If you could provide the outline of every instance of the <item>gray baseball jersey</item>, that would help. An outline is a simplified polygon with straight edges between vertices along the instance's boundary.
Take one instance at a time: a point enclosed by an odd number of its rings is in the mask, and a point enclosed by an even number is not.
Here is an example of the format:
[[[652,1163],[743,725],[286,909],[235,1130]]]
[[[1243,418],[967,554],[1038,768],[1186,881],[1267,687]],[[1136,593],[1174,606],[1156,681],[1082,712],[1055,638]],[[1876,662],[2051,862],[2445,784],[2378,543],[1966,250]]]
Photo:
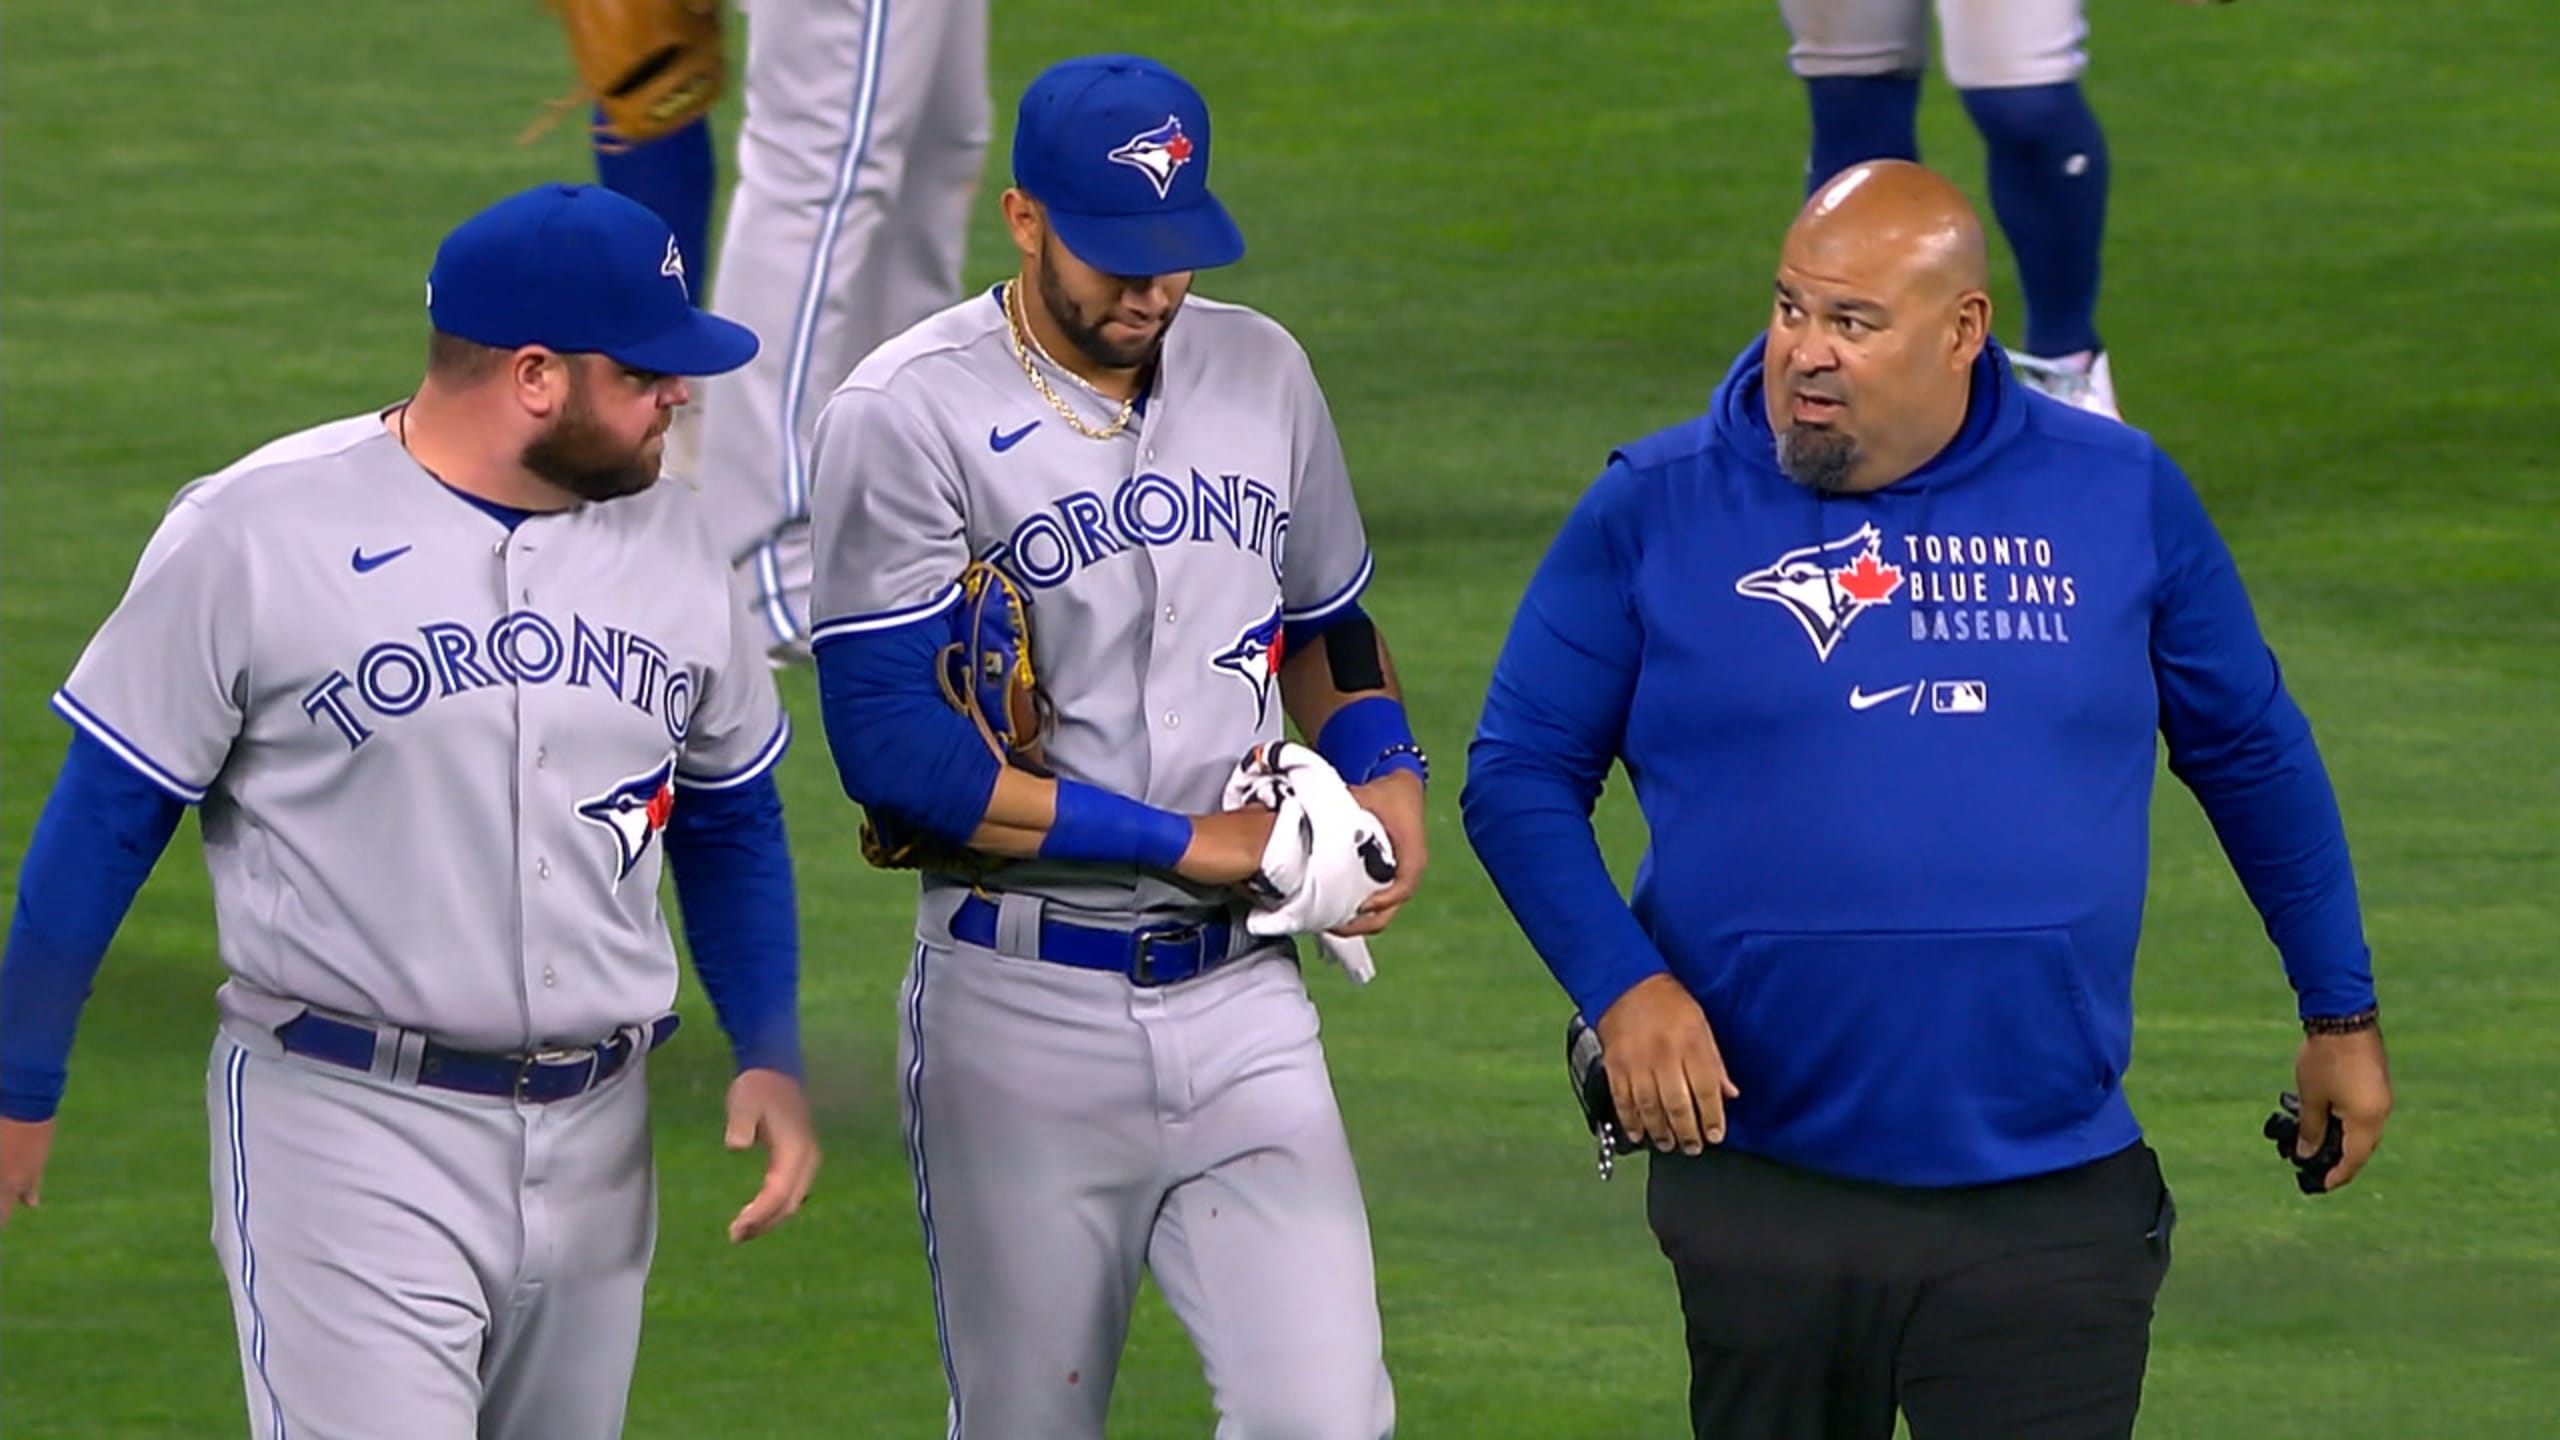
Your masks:
[[[993,948],[954,940],[950,916],[969,891],[929,882],[903,1001],[901,1101],[941,1323],[955,1437],[1099,1437],[1141,1267],[1150,1268],[1199,1348],[1225,1432],[1383,1437],[1393,1426],[1364,1211],[1308,999],[1290,949],[1275,942],[1191,980],[1158,988],[1038,959],[1044,915],[1096,926],[1209,914],[1228,898],[1137,869],[1031,864],[1006,867],[980,884],[1002,907]],[[1025,378],[999,298],[986,293],[948,309],[868,356],[826,406],[815,441],[818,641],[934,618],[955,602],[954,580],[969,559],[990,555],[1029,592],[1035,661],[1059,713],[1048,757],[1060,775],[1183,813],[1212,811],[1243,752],[1282,733],[1282,625],[1351,605],[1370,576],[1370,557],[1331,417],[1303,352],[1279,325],[1251,310],[1191,295],[1168,331],[1151,395],[1129,428],[1101,442],[1071,430]],[[1112,412],[1053,366],[1048,384],[1097,429]]]
[[[788,736],[758,639],[726,603],[726,575],[678,486],[507,524],[435,480],[369,412],[281,439],[178,494],[130,584],[54,701],[61,713],[174,796],[199,803],[222,957],[225,1046],[246,1058],[214,1069],[215,1196],[235,1293],[260,1433],[339,1433],[293,1417],[356,1414],[385,1395],[495,1379],[450,1371],[444,1310],[387,1284],[349,1285],[343,1256],[290,1237],[390,1235],[438,1175],[469,1175],[485,1203],[441,1213],[439,1234],[473,1261],[440,1271],[470,1292],[434,1296],[460,1313],[498,1314],[492,1344],[546,1328],[634,1338],[647,1209],[611,1187],[562,1186],[541,1203],[563,1228],[604,1227],[584,1248],[609,1273],[562,1270],[521,1298],[505,1291],[531,1272],[477,1263],[496,1255],[536,1269],[558,1259],[523,1248],[517,1188],[551,1173],[648,1176],[645,1118],[637,1082],[613,1083],[557,1112],[377,1081],[281,1054],[273,1029],[311,1007],[468,1049],[508,1053],[591,1044],[670,1008],[679,971],[658,900],[660,832],[681,789],[740,785],[774,764]],[[603,1413],[533,1397],[548,1384],[618,1405],[631,1354],[600,1343],[574,1375],[507,1372],[523,1388],[504,1404],[602,1434]],[[241,1068],[287,1112],[370,1114],[340,1139],[242,1120]],[[367,1433],[430,1433],[432,1407],[390,1407]],[[372,1366],[327,1361],[345,1334],[370,1336]],[[532,1149],[497,1144],[492,1127],[547,1137]]]
[[[955,578],[972,557],[993,557],[1030,595],[1035,662],[1059,714],[1047,757],[1060,775],[1185,814],[1217,809],[1226,778],[1246,749],[1283,733],[1278,677],[1284,622],[1319,618],[1353,602],[1370,575],[1369,551],[1330,414],[1303,353],[1283,329],[1254,311],[1192,295],[1169,330],[1153,396],[1121,436],[1099,443],[1069,429],[1025,380],[999,299],[991,293],[967,299],[872,354],[829,402],[817,436],[818,638],[910,622],[957,602]],[[1024,865],[991,881],[1106,914],[1202,907],[1219,898],[1156,873]],[[1112,417],[1064,371],[1048,370],[1053,388],[1098,428]]]
[[[808,632],[810,440],[820,406],[863,354],[958,298],[968,220],[990,134],[986,0],[753,0],[746,11],[745,113],[737,151],[738,178],[721,237],[711,293],[723,311],[768,339],[764,349],[743,369],[700,382],[699,456],[670,467],[693,476],[708,496],[714,544],[737,565],[738,589],[773,645],[805,641]]]
[[[2085,68],[2086,25],[2083,0],[1935,0],[1948,80],[1961,89],[2008,88],[2062,83],[2077,79]],[[1792,39],[1791,66],[1799,77],[1917,74],[1928,68],[1930,0],[1781,0],[1781,10]]]

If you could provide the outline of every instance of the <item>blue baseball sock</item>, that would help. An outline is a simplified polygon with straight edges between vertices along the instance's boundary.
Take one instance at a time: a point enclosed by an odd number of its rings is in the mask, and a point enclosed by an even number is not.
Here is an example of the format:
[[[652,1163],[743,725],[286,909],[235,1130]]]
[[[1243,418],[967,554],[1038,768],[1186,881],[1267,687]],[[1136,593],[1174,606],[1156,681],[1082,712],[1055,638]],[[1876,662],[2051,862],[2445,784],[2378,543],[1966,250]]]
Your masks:
[[[594,154],[599,181],[609,188],[651,207],[672,229],[687,266],[687,282],[698,305],[704,298],[710,272],[708,245],[716,176],[711,129],[705,115],[680,129],[649,143],[610,151],[599,144]]]
[[[2016,261],[2026,311],[2025,352],[2042,357],[2059,357],[2101,347],[2094,325],[2108,184],[2108,158],[2101,129],[2075,81],[2050,85],[1962,91],[1963,103],[1985,141],[1991,201]]]
[[[1911,75],[1814,77],[1805,80],[1812,121],[1806,185],[1808,195],[1833,176],[1859,161],[1878,159],[1918,160],[1916,117],[1922,77]]]

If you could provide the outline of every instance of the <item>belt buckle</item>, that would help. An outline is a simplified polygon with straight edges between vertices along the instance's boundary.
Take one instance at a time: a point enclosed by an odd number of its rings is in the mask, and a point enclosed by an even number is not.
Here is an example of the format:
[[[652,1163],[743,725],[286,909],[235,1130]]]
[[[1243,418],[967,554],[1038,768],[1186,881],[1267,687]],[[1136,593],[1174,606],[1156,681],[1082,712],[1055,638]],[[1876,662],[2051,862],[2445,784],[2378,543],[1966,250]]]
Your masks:
[[[529,1092],[533,1077],[538,1069],[573,1062],[582,1055],[588,1068],[586,1077],[578,1087],[557,1098],[568,1098],[593,1087],[601,1067],[602,1053],[600,1047],[583,1047],[570,1049],[547,1049],[529,1053],[520,1058],[512,1096],[520,1103],[535,1103]]]
[[[1144,929],[1133,934],[1136,953],[1130,972],[1132,980],[1141,987],[1164,983],[1157,978],[1153,965],[1153,949],[1159,943],[1199,942],[1205,927],[1196,922]],[[1195,961],[1195,973],[1199,967]]]

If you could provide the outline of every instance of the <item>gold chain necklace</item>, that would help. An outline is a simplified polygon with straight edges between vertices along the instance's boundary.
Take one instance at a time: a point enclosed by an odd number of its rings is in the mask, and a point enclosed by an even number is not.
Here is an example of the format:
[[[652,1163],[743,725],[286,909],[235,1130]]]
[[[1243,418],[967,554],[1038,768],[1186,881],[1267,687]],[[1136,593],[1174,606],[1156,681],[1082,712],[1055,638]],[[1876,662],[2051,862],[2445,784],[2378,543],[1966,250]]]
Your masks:
[[[1107,426],[1097,429],[1086,423],[1073,407],[1054,391],[1033,361],[1025,341],[1036,347],[1037,339],[1029,336],[1028,320],[1020,314],[1019,280],[1007,282],[1005,288],[1005,311],[1012,350],[1026,378],[1035,390],[1074,432],[1090,439],[1107,441],[1120,435],[1131,423],[1135,412],[1135,397],[1118,401],[1117,415]],[[1099,398],[1109,399],[1089,384],[1084,385]]]

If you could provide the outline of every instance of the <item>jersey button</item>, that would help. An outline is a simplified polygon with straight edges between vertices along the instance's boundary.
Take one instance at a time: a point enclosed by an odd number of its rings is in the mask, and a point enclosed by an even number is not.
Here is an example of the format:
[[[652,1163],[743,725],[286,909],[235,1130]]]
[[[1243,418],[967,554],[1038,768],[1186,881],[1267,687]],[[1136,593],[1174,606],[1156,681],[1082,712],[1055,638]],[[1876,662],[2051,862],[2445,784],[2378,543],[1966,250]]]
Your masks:
[[[1163,721],[1166,728],[1171,729],[1178,728],[1181,722],[1181,718],[1178,712],[1168,711],[1164,714]]]
[[[534,758],[534,762],[537,768],[547,768],[547,747],[538,747]]]
[[[556,986],[556,971],[551,967],[546,966],[543,972],[543,983],[547,988]]]
[[[1163,610],[1163,621],[1168,625],[1176,623],[1178,617],[1176,608],[1169,605]]]
[[[537,860],[537,872],[540,878],[547,879],[551,876],[551,868],[546,858]]]

